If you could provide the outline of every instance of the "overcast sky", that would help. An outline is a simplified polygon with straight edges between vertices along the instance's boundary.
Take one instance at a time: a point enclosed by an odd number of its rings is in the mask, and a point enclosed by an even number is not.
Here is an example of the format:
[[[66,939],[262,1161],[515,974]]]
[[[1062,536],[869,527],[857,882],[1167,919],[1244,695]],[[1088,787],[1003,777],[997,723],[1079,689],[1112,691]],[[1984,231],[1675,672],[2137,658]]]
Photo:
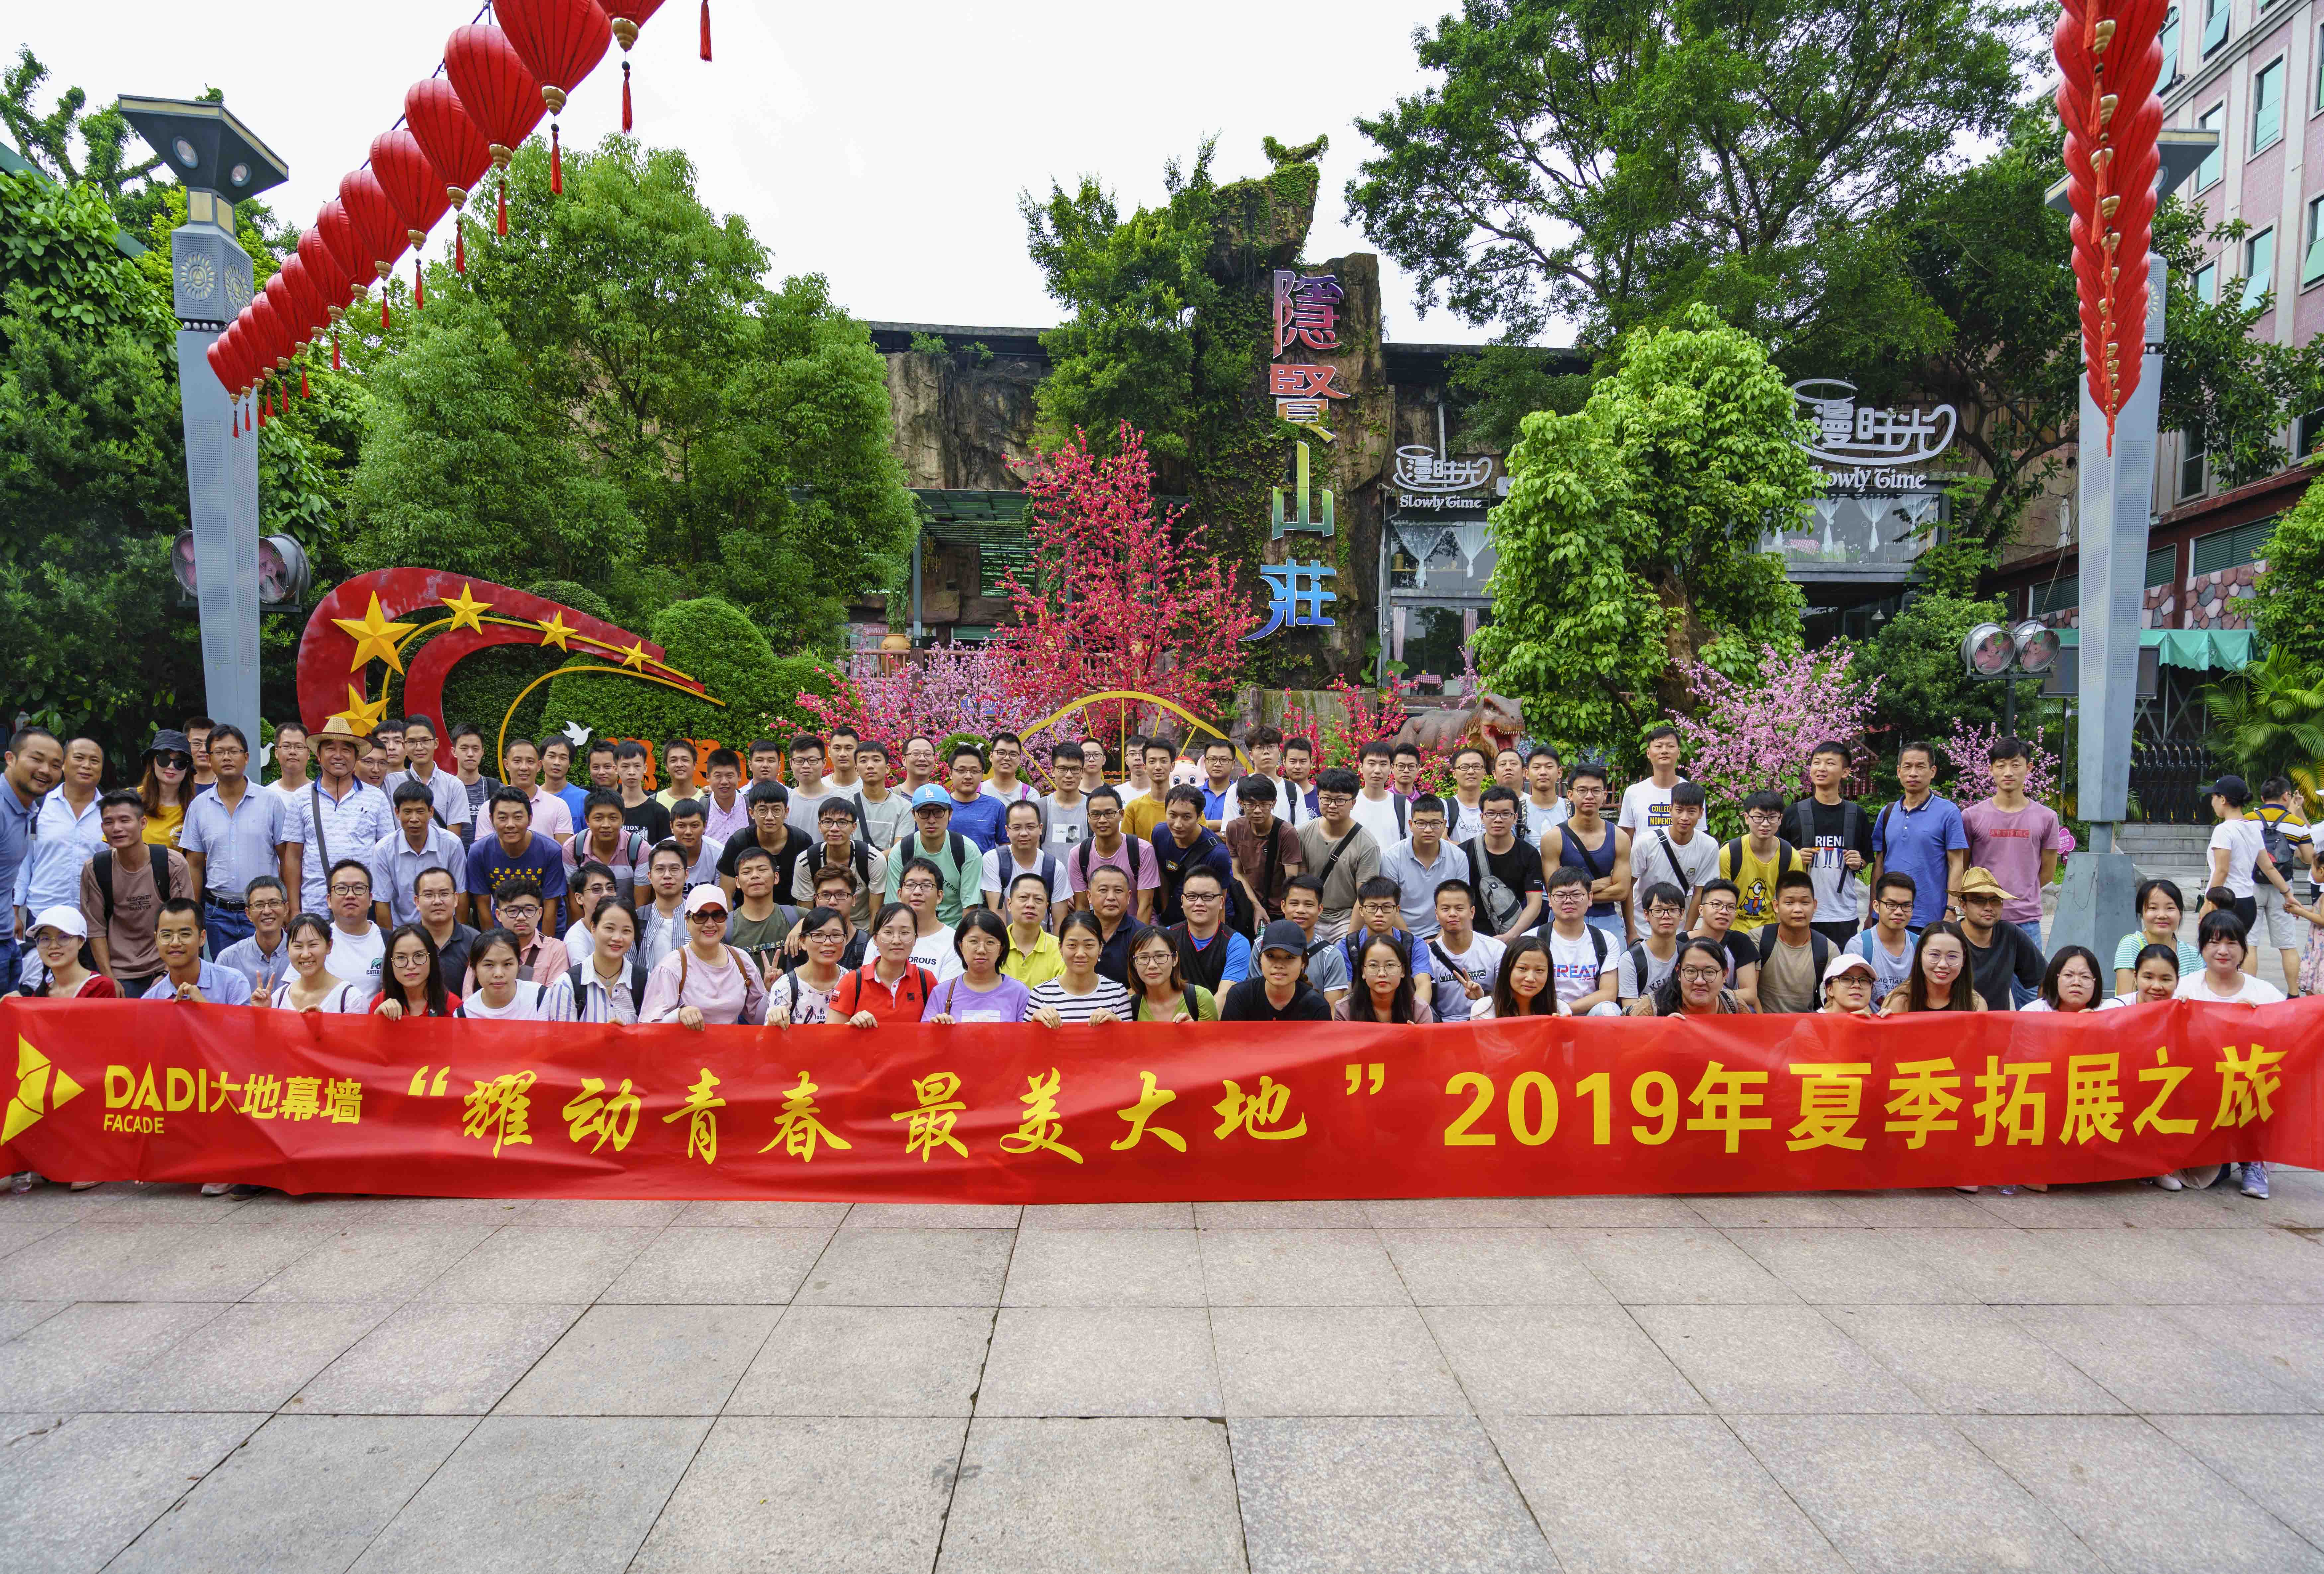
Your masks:
[[[1024,0],[1001,7],[927,3],[831,6],[766,0],[713,0],[714,63],[696,58],[698,0],[669,0],[644,28],[632,59],[638,135],[689,151],[701,170],[701,196],[715,210],[740,212],[772,253],[777,273],[823,272],[847,309],[862,319],[1046,327],[1061,316],[1027,258],[1017,193],[1096,172],[1129,208],[1161,199],[1163,162],[1215,132],[1222,180],[1263,172],[1262,135],[1295,144],[1331,134],[1310,258],[1370,248],[1348,221],[1342,189],[1370,145],[1351,124],[1422,85],[1409,35],[1448,7],[1447,0],[1370,0],[1327,8],[1285,0],[1181,0],[1166,9]],[[400,112],[404,88],[437,68],[445,36],[471,18],[475,0],[221,6],[198,25],[156,0],[105,0],[19,11],[16,32],[52,69],[51,88],[78,83],[99,103],[124,93],[191,97],[209,85],[293,172],[270,201],[305,221]],[[576,94],[562,120],[567,144],[586,146],[619,125],[619,45]],[[1389,338],[1407,341],[1480,341],[1491,330],[1416,311],[1407,279],[1383,258]]]

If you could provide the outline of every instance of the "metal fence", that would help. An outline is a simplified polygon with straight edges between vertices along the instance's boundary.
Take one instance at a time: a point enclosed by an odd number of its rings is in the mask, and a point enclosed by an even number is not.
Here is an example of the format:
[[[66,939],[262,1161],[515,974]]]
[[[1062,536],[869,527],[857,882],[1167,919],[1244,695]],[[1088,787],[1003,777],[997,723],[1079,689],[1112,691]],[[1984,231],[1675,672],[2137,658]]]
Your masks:
[[[2212,817],[2203,789],[2221,770],[2218,759],[2199,742],[2166,741],[2139,745],[2133,749],[2128,789],[2138,809],[2137,818],[2148,823],[2209,825]]]

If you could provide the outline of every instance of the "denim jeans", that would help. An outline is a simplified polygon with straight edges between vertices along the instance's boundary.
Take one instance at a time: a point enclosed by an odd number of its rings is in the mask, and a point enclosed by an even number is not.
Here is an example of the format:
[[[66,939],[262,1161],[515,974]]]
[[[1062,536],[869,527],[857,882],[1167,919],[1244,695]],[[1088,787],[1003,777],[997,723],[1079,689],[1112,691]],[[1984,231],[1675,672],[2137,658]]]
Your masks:
[[[2037,919],[2030,921],[2016,921],[2014,926],[2032,940],[2037,952],[2047,958],[2043,949],[2041,920]],[[2011,984],[2012,1009],[2020,1009],[2040,996],[2038,990],[2026,988],[2013,978]]]
[[[206,902],[204,908],[204,929],[209,956],[214,961],[224,949],[254,933],[254,926],[244,910],[223,908],[213,902]]]
[[[1609,916],[1585,915],[1585,923],[1590,927],[1604,931],[1621,947],[1629,943],[1627,938],[1623,919],[1618,912]]]

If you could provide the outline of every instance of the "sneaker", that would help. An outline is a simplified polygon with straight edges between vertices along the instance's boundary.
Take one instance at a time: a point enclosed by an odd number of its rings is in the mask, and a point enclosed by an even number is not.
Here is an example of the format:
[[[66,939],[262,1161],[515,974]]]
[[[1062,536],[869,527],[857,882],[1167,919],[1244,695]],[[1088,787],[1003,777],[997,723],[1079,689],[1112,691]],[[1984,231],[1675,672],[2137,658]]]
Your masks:
[[[200,1195],[207,1198],[228,1196],[232,1189],[232,1183],[222,1181],[203,1183],[200,1189]]]
[[[2012,1184],[2000,1186],[1997,1190],[1999,1194],[2006,1197],[2017,1195],[2018,1187]]]
[[[1977,1194],[1980,1190],[1979,1186],[1973,1185],[1958,1185],[1953,1188],[1957,1192],[1967,1194]]]
[[[95,1181],[70,1182],[69,1189],[71,1192],[77,1193],[95,1189],[102,1183]]]
[[[2153,1178],[2152,1183],[2165,1190],[2175,1192],[2183,1190],[2184,1184],[2175,1171]]]
[[[10,1190],[14,1193],[21,1195],[28,1192],[43,1179],[36,1171],[27,1171],[12,1174],[9,1178]]]
[[[2242,1195],[2264,1201],[2270,1195],[2266,1163],[2251,1161],[2243,1166]]]

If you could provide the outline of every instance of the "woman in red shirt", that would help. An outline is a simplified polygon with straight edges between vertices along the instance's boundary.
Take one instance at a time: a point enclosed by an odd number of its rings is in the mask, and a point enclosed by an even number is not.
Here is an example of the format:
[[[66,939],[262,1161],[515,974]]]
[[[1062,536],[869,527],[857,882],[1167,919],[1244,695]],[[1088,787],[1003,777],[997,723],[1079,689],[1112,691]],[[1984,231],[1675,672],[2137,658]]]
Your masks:
[[[79,957],[87,938],[86,921],[78,908],[60,904],[42,911],[34,919],[32,936],[45,976],[37,983],[27,980],[20,991],[24,995],[54,999],[116,998],[119,994],[113,979],[86,968]]]
[[[892,1022],[918,1023],[936,979],[929,970],[909,959],[918,937],[918,920],[912,910],[900,903],[888,903],[879,912],[871,931],[876,958],[841,980],[829,1004],[828,1019],[858,1027],[878,1027]]]

